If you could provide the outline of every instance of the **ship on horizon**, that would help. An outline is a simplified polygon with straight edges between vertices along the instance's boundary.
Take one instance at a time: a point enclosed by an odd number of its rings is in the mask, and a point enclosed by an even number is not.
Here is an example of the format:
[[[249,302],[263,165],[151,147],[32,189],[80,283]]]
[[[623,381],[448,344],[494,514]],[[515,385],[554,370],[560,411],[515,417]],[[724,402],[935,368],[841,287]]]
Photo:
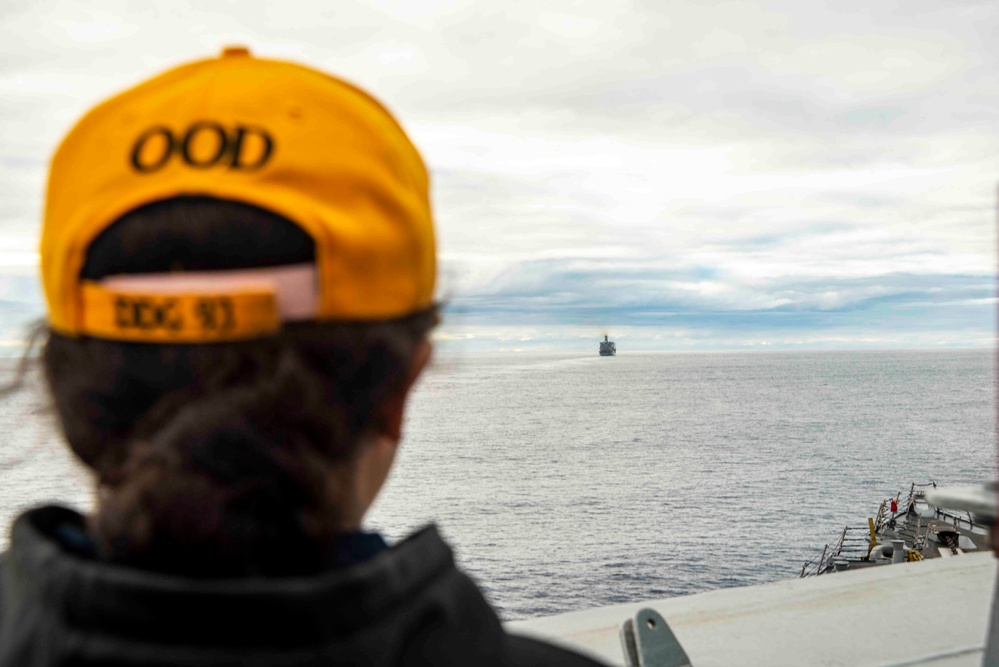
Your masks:
[[[600,342],[599,351],[600,356],[616,356],[616,346],[614,342],[610,341],[607,335],[604,336],[604,341]]]

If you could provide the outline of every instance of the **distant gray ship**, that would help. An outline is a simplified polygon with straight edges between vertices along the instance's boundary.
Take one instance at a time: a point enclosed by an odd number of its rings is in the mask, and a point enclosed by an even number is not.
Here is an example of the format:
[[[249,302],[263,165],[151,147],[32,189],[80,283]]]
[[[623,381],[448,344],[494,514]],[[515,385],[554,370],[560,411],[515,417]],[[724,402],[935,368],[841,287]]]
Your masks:
[[[616,356],[616,347],[615,343],[610,341],[607,335],[605,335],[604,341],[600,342],[599,352],[600,356]]]

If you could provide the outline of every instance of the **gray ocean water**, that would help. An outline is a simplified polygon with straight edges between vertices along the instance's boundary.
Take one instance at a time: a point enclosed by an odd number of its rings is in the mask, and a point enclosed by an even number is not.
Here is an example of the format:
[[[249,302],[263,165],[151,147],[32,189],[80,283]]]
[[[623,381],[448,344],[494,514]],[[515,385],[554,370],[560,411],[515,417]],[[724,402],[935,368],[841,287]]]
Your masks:
[[[622,354],[613,358],[579,355],[440,356],[419,385],[409,407],[404,443],[393,474],[368,523],[395,541],[427,522],[437,522],[462,562],[507,620],[617,603],[672,596],[790,578],[847,524],[862,525],[881,499],[914,482],[975,483],[996,476],[995,373],[992,351],[982,351],[693,354]],[[40,392],[22,392],[0,401],[0,427],[4,434],[0,514],[4,527],[25,506],[56,499],[85,510],[90,504],[89,484],[59,443]]]

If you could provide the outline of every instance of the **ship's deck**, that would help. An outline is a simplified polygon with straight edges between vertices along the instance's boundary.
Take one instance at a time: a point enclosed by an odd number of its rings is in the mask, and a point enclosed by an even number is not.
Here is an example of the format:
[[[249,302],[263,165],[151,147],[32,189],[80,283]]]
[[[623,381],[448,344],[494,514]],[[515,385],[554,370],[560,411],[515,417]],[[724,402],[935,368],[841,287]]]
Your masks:
[[[664,617],[696,667],[740,665],[830,665],[885,666],[890,665],[981,666],[991,599],[996,586],[997,561],[991,552],[864,569],[853,572],[716,591],[676,598],[573,612],[555,616],[507,623],[508,630],[559,642],[615,665],[625,665],[618,635],[620,624],[642,607],[652,607]]]

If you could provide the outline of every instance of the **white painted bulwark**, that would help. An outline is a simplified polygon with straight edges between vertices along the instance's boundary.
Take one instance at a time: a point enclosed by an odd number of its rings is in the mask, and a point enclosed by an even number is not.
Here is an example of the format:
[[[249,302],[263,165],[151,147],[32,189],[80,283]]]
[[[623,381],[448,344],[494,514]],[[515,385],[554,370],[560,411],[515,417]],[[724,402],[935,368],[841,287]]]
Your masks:
[[[755,586],[719,590],[685,597],[600,608],[507,623],[510,631],[539,637],[591,655],[615,665],[625,665],[617,632],[621,623],[642,607],[652,607],[664,617],[696,667],[743,665],[830,665],[871,666],[931,665],[938,666],[981,665],[991,598],[996,585],[997,561],[990,552],[950,558],[882,566],[862,570]]]

